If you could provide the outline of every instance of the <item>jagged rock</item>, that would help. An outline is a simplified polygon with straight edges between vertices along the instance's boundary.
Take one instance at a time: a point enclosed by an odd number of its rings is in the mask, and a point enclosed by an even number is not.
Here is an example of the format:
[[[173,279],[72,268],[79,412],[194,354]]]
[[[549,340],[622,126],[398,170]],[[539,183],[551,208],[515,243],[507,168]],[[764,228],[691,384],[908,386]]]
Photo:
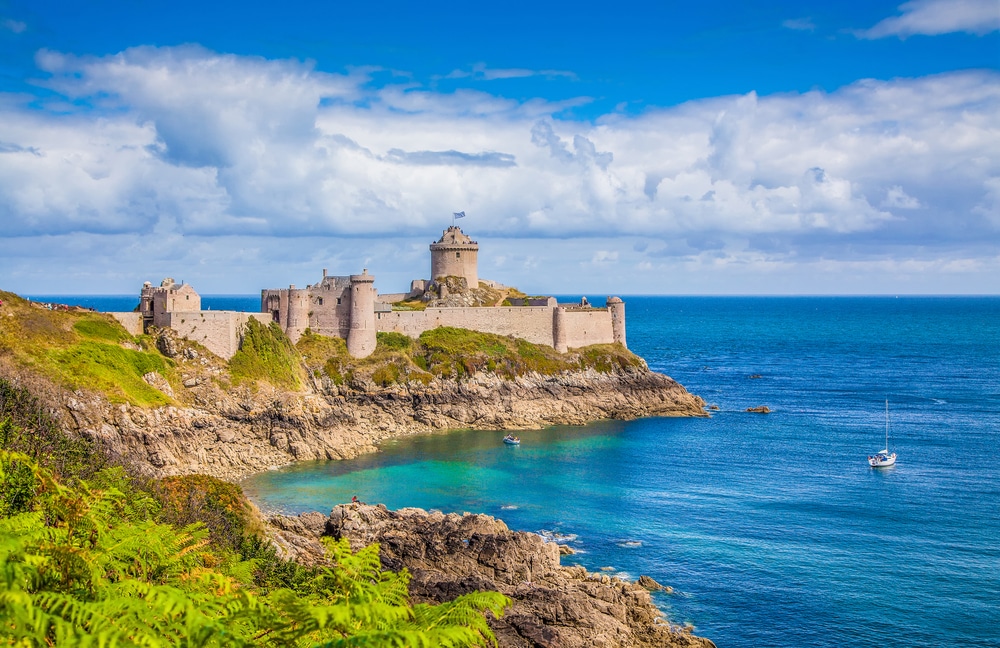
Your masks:
[[[160,329],[156,335],[156,345],[162,354],[171,358],[175,358],[178,354],[176,341],[173,332],[168,329]]]
[[[277,549],[280,556],[308,566],[320,564],[330,564],[325,553],[325,549],[319,539],[325,529],[327,516],[317,512],[310,512],[295,516],[274,515],[267,519],[270,526],[269,534]]]
[[[225,382],[185,373],[186,378],[201,378],[197,389],[179,390],[175,404],[155,409],[113,404],[93,392],[71,392],[0,357],[0,375],[16,378],[54,408],[61,423],[70,431],[93,436],[98,429],[101,443],[138,470],[155,477],[200,472],[231,481],[295,461],[351,458],[377,449],[378,444],[391,438],[445,429],[537,429],[553,425],[577,425],[600,419],[632,419],[647,416],[705,416],[705,403],[670,378],[641,367],[609,373],[587,370],[554,375],[528,374],[512,380],[481,372],[460,381],[439,378],[426,385],[419,383],[360,389],[350,385],[310,386],[299,392],[283,391],[262,383],[254,390],[244,386],[226,387]]]
[[[763,406],[750,407],[746,409],[746,412],[767,414],[771,412],[768,406],[762,405]]]
[[[415,602],[442,602],[475,590],[499,591],[514,601],[501,619],[489,619],[501,648],[516,648],[542,646],[565,648],[598,646],[606,648],[687,647],[714,648],[712,641],[691,635],[664,621],[659,610],[653,604],[648,591],[638,584],[605,575],[591,575],[580,566],[562,567],[559,563],[559,547],[535,534],[511,531],[503,522],[487,515],[445,514],[409,508],[391,512],[382,505],[372,506],[357,503],[334,506],[324,531],[335,538],[347,538],[356,549],[378,541],[383,567],[394,571],[406,567],[412,574],[411,596]]]
[[[576,553],[572,548],[567,545],[562,545],[558,545],[560,555],[573,555]]]
[[[663,591],[667,593],[671,593],[674,591],[671,587],[662,585],[647,575],[639,575],[638,584],[650,591]]]

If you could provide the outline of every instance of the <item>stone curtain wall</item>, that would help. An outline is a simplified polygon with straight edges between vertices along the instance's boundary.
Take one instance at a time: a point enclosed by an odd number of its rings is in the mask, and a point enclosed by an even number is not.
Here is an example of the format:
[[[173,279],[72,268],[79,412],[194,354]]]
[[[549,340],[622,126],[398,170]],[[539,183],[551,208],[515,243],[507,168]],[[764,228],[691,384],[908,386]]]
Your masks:
[[[136,336],[144,334],[143,327],[142,314],[139,312],[109,312],[107,314],[115,318],[129,334]]]
[[[525,308],[511,307],[471,308],[429,308],[423,311],[394,311],[390,313],[378,313],[376,319],[376,330],[402,333],[414,338],[418,337],[424,331],[443,326],[463,328],[502,335],[512,335],[534,343],[552,345],[552,310],[548,308]]]
[[[227,360],[233,356],[239,348],[244,327],[251,318],[256,319],[266,326],[272,321],[269,313],[247,313],[231,311],[181,311],[168,314],[170,320],[168,324],[178,335],[199,343],[217,355]]]
[[[553,309],[548,307],[503,307],[471,308],[429,308],[424,311],[397,311],[376,314],[376,330],[402,333],[415,338],[425,331],[441,326],[448,326],[522,338],[533,343],[554,346],[553,333]],[[614,342],[611,314],[605,309],[581,311],[565,311],[566,342],[569,347],[576,348],[598,343],[610,343]]]
[[[565,328],[567,347],[576,348],[596,344],[609,344],[614,342],[611,312],[607,309],[599,309],[597,310],[566,310],[563,321]]]

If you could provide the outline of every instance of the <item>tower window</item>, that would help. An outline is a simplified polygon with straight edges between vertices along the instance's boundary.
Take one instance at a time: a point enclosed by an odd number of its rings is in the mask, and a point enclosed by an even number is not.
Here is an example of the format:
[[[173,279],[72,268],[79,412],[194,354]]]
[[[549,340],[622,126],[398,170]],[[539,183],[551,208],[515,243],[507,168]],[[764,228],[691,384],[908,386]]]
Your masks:
[[[341,298],[336,298],[338,299],[336,301],[337,305],[341,305],[341,301],[342,302]]]
[[[321,297],[319,298],[318,299],[318,305],[322,306],[323,304],[323,298]]]
[[[456,258],[460,258],[460,252],[456,252]]]

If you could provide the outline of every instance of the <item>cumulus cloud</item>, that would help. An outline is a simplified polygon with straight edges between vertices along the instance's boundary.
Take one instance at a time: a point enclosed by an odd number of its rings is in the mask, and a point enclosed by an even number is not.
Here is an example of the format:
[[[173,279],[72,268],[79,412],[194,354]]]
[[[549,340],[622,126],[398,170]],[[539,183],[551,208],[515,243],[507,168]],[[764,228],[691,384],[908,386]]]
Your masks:
[[[875,39],[893,36],[904,38],[915,35],[937,35],[958,32],[964,32],[981,35],[1000,29],[1000,8],[995,0],[912,0],[899,6],[900,15],[886,18],[869,29],[856,32],[857,36],[868,39]]]
[[[833,259],[862,255],[866,245],[888,241],[917,250],[970,250],[996,241],[1000,137],[1000,74],[987,71],[957,72],[922,78],[856,82],[837,91],[717,97],[632,115],[612,113],[592,123],[559,118],[567,103],[517,101],[469,89],[441,92],[407,81],[375,88],[364,69],[340,75],[317,71],[309,63],[220,54],[197,47],[142,47],[103,57],[80,57],[44,50],[36,56],[48,92],[30,101],[0,100],[0,235],[27,241],[76,234],[169,244],[193,240],[230,245],[238,236],[242,250],[288,247],[244,242],[255,237],[316,240],[392,236],[429,239],[458,205],[469,213],[468,228],[491,240],[592,239],[575,258],[611,265],[609,238],[628,240],[629,268],[683,258],[701,264],[784,262],[796,256]],[[514,243],[501,256],[505,270],[536,265],[546,250],[521,255]]]

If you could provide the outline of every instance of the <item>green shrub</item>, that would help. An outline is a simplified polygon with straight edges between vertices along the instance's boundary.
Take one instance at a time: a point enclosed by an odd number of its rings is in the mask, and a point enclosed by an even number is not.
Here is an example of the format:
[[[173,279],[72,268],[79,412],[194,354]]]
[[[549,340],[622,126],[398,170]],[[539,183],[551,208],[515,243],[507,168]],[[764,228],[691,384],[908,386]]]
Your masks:
[[[16,386],[6,379],[0,378],[0,450],[23,453],[41,465],[63,478],[86,478],[105,467],[107,458],[103,450],[88,440],[67,435],[36,398],[25,388]]]
[[[376,353],[390,350],[409,351],[413,348],[413,340],[404,334],[393,332],[378,332],[376,335],[377,340]]]
[[[280,327],[273,322],[266,326],[255,319],[249,319],[240,348],[229,361],[230,373],[235,384],[264,380],[276,386],[291,389],[299,389],[301,385],[302,372],[297,351]]]
[[[230,550],[238,549],[246,537],[259,537],[264,531],[251,503],[247,500],[239,486],[206,475],[169,476],[160,480],[152,487],[155,497],[162,505],[161,520],[176,526],[186,526],[199,521],[207,527],[210,538],[217,546]]]

